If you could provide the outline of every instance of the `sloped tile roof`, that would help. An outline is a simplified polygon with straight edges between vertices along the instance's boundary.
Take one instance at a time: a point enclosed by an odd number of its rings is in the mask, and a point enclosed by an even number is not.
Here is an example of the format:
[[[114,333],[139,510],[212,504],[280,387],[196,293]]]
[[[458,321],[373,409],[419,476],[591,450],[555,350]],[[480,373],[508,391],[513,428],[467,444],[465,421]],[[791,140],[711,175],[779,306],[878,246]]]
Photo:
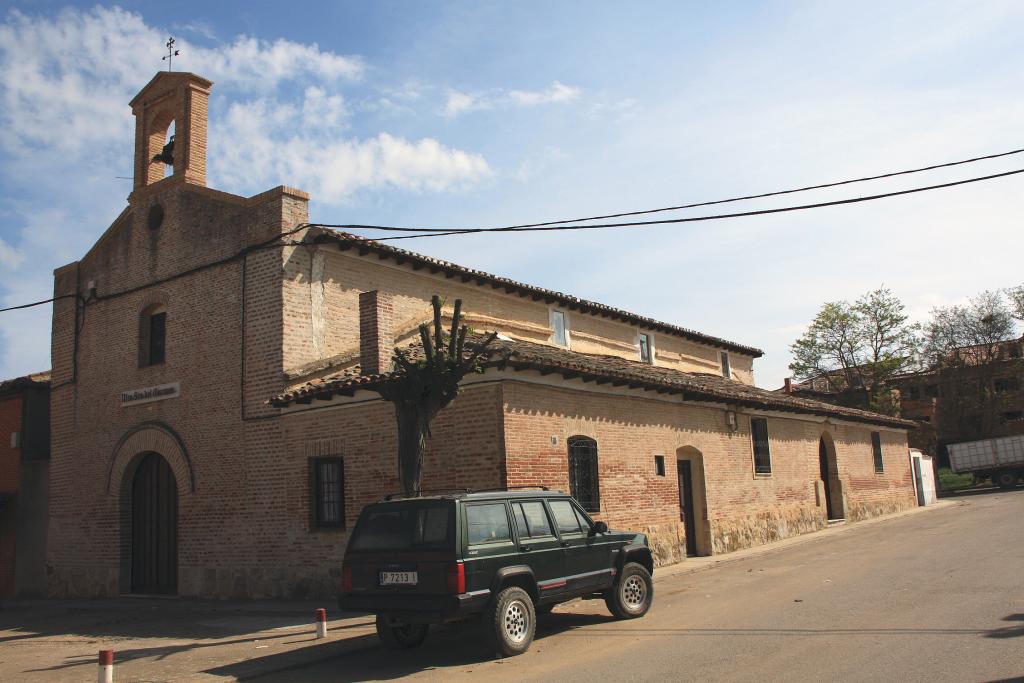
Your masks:
[[[680,395],[686,400],[722,403],[747,407],[807,414],[902,428],[914,428],[914,422],[871,412],[829,404],[788,394],[781,394],[747,385],[712,374],[696,373],[649,365],[613,356],[585,354],[545,345],[516,340],[495,339],[481,364],[486,368],[539,371],[543,374],[558,374],[568,379],[579,378],[596,383],[647,389]],[[337,375],[326,377],[275,397],[268,402],[281,408],[296,403],[308,403],[315,399],[328,400],[336,395],[353,395],[356,391],[373,389],[401,377],[401,372],[361,376],[356,368]],[[467,341],[470,346],[481,342],[482,336],[477,335]]]
[[[762,350],[643,316],[627,311],[559,292],[538,287],[391,246],[356,235],[324,227],[315,227],[309,232],[314,242],[336,242],[342,250],[356,249],[362,254],[374,253],[381,258],[392,258],[399,264],[408,262],[417,270],[426,268],[433,273],[442,272],[448,277],[458,277],[464,282],[472,282],[537,300],[555,303],[568,309],[621,321],[649,329],[681,337],[704,344],[758,358],[764,354]]]

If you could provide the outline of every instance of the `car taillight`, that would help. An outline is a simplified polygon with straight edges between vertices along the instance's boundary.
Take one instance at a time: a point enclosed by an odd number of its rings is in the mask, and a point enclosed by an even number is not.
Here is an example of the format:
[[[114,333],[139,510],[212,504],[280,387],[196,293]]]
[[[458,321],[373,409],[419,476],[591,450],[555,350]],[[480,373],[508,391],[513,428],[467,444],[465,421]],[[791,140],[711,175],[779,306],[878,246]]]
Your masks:
[[[344,565],[343,569],[341,585],[341,591],[347,593],[352,592],[353,584],[351,567]]]
[[[448,567],[447,574],[447,588],[449,593],[458,594],[466,593],[465,568],[464,564],[460,562],[456,562]]]

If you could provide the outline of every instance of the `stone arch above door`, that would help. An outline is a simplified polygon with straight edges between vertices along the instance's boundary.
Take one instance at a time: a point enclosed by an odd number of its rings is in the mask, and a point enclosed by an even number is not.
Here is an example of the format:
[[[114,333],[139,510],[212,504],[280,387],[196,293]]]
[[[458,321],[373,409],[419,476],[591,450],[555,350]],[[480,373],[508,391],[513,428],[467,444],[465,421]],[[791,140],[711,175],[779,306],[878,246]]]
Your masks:
[[[126,432],[114,447],[109,468],[106,490],[108,495],[117,495],[125,480],[126,473],[129,467],[137,463],[136,456],[149,452],[159,453],[167,462],[174,473],[179,496],[183,496],[195,492],[195,478],[187,451],[180,437],[167,425],[157,422],[147,422],[139,425]]]

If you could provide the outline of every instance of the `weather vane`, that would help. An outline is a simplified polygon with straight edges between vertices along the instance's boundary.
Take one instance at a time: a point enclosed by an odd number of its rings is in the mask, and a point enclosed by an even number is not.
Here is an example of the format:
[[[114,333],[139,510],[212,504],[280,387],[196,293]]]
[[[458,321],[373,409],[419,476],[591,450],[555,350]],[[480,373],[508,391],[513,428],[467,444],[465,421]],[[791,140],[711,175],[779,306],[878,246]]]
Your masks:
[[[179,50],[174,49],[175,40],[173,37],[169,37],[169,39],[166,44],[168,51],[168,55],[162,57],[162,61],[165,60],[168,62],[168,72],[172,71],[171,70],[172,58],[179,55]]]

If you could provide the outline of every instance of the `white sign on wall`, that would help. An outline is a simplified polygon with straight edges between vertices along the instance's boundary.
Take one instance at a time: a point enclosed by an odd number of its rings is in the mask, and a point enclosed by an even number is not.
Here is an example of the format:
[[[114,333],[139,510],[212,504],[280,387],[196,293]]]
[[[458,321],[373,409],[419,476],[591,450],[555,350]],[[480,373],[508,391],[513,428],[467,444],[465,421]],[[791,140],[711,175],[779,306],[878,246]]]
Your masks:
[[[125,391],[120,393],[120,398],[122,407],[135,405],[175,398],[180,397],[180,382],[173,383]]]

